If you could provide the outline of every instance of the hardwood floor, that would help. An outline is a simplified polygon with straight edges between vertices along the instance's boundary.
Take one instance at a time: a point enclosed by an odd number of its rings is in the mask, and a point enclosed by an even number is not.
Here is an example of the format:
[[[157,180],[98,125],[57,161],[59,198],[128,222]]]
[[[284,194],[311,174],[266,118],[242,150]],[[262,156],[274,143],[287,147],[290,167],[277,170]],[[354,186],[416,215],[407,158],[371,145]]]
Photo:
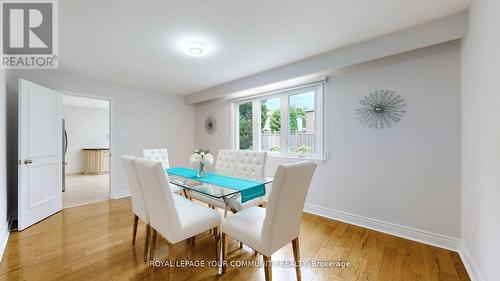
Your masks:
[[[168,280],[168,269],[163,267],[149,267],[148,263],[143,262],[145,230],[144,224],[139,223],[136,245],[132,246],[132,232],[133,218],[130,199],[121,199],[68,208],[21,232],[11,233],[0,268],[0,280]],[[457,253],[340,222],[308,214],[304,214],[301,226],[300,251],[302,260],[322,260],[347,261],[351,263],[350,268],[319,268],[307,267],[302,269],[302,280],[405,280],[470,280]],[[222,277],[217,276],[217,269],[212,267],[192,268],[176,268],[174,274],[174,280],[264,280],[264,272],[262,268],[249,267],[241,268],[229,266]],[[196,237],[196,243],[194,247],[183,242],[176,250],[178,260],[214,261],[214,248],[213,237],[206,233]],[[240,251],[239,243],[228,237],[228,261],[262,261],[262,256],[254,255],[253,251],[245,246]],[[279,267],[273,264],[273,280],[295,280],[295,269],[293,265],[287,268]],[[273,261],[285,260],[293,261],[292,243],[271,256]],[[166,260],[168,256],[166,240],[160,239],[155,254],[156,260]]]

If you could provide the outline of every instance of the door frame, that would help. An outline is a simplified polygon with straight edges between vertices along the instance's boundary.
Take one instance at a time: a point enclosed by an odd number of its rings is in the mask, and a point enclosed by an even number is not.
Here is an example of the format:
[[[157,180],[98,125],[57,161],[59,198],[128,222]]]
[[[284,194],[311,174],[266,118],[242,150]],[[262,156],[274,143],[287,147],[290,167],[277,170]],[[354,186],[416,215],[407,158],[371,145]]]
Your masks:
[[[95,99],[108,101],[109,103],[109,148],[110,154],[111,152],[110,158],[109,169],[110,167],[108,182],[108,187],[109,199],[115,199],[113,195],[112,175],[113,169],[113,156],[114,152],[113,149],[114,133],[115,127],[113,124],[114,103],[113,98],[109,97],[95,95],[83,93],[64,90],[59,90],[55,89],[63,95]],[[64,110],[64,103],[63,108]]]

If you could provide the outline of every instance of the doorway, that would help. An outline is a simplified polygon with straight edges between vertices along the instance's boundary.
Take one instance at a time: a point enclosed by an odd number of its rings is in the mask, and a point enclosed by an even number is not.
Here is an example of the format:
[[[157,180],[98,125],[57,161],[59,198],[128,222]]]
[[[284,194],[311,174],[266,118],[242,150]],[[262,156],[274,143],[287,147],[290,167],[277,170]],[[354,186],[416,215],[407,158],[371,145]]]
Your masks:
[[[63,93],[63,184],[62,207],[66,208],[103,201],[110,199],[110,143],[111,130],[110,125],[110,100]]]

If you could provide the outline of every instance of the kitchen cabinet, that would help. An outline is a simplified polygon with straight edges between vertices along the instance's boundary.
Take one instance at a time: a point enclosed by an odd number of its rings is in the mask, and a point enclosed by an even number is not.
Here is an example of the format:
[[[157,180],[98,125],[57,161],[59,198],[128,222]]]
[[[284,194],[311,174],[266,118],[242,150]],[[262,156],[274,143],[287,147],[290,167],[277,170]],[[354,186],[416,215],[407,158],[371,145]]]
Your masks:
[[[84,167],[84,175],[96,175],[109,173],[110,167],[110,152],[108,148],[90,148],[86,149],[83,149],[85,162]]]

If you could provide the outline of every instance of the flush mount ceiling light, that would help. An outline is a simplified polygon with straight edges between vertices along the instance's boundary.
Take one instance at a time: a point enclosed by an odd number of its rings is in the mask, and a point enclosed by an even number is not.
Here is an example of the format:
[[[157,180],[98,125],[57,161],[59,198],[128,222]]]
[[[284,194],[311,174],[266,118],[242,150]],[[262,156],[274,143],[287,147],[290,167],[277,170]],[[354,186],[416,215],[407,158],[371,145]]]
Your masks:
[[[185,53],[191,56],[203,56],[207,54],[208,52],[208,47],[205,43],[198,41],[189,41],[191,42],[186,42],[185,47]]]
[[[195,47],[191,47],[193,48],[189,48],[188,51],[189,54],[194,56],[198,56],[203,55],[204,51],[202,49]]]
[[[183,34],[170,37],[172,38],[168,43],[172,49],[179,54],[185,55],[196,58],[214,55],[217,51],[216,42],[209,36],[204,34],[195,33],[191,34]]]

